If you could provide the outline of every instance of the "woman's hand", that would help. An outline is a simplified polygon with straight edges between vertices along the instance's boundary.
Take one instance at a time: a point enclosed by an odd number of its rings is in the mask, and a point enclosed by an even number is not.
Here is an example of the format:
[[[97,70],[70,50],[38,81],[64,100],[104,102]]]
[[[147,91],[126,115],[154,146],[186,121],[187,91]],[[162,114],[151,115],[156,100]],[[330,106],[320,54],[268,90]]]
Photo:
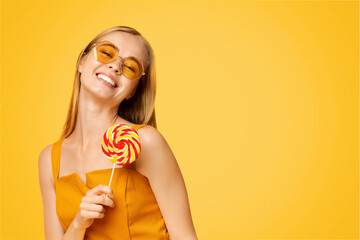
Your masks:
[[[82,199],[80,205],[79,210],[74,220],[78,228],[87,228],[91,226],[95,218],[103,218],[105,210],[104,206],[114,207],[113,197],[113,193],[111,188],[107,186],[101,184],[89,190],[86,195]]]

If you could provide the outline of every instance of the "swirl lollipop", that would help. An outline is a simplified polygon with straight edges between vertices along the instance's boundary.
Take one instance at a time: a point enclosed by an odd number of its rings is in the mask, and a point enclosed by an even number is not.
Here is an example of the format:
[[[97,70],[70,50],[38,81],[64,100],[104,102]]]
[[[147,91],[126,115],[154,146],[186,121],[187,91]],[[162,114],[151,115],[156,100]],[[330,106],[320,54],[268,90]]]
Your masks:
[[[115,165],[120,165],[121,167],[125,165],[129,164],[135,161],[139,154],[141,148],[139,135],[134,129],[124,124],[117,124],[112,126],[104,133],[102,143],[102,150],[106,156],[110,161],[114,163],[110,180],[109,185],[110,187],[115,167]]]

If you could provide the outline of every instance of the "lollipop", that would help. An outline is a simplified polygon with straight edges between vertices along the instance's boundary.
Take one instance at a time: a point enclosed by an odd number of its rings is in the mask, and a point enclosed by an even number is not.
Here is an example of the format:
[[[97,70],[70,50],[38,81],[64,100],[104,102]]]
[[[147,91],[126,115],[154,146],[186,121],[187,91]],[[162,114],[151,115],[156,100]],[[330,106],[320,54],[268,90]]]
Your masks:
[[[135,161],[139,154],[141,148],[139,135],[134,129],[124,124],[117,124],[112,126],[104,133],[102,143],[102,150],[106,156],[110,161],[114,163],[110,180],[109,185],[110,187],[115,167],[115,165],[120,165],[121,167],[125,165],[129,164]]]

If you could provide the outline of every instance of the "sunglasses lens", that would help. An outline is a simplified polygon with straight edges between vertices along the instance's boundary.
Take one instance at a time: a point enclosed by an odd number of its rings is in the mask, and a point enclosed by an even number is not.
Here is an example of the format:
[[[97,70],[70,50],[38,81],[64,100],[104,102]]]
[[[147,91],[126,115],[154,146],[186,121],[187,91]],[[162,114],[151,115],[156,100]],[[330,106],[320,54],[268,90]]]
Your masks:
[[[108,43],[103,43],[96,46],[97,57],[97,61],[98,60],[104,63],[108,63],[113,61],[116,59],[117,53],[116,49],[110,44]]]
[[[138,78],[142,75],[143,69],[140,63],[136,58],[132,57],[128,57],[123,60],[122,71],[123,75],[129,79],[132,80]]]

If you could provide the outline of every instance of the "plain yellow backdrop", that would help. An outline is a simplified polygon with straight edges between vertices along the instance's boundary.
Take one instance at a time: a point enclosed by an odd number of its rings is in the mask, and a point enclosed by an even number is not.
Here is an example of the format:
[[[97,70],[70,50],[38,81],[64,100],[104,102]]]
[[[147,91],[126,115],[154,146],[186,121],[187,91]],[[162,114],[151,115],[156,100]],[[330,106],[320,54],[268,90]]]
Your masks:
[[[129,1],[79,1],[1,1],[1,234],[0,239],[44,239],[42,202],[38,179],[38,155],[41,150],[58,139],[67,113],[78,54],[95,35],[107,28],[118,25],[127,25],[139,30],[150,42],[156,54],[157,84],[156,112],[159,130],[167,140],[177,159],[186,182],[194,223],[199,239],[359,239],[359,1],[228,1],[151,1],[147,0]]]

